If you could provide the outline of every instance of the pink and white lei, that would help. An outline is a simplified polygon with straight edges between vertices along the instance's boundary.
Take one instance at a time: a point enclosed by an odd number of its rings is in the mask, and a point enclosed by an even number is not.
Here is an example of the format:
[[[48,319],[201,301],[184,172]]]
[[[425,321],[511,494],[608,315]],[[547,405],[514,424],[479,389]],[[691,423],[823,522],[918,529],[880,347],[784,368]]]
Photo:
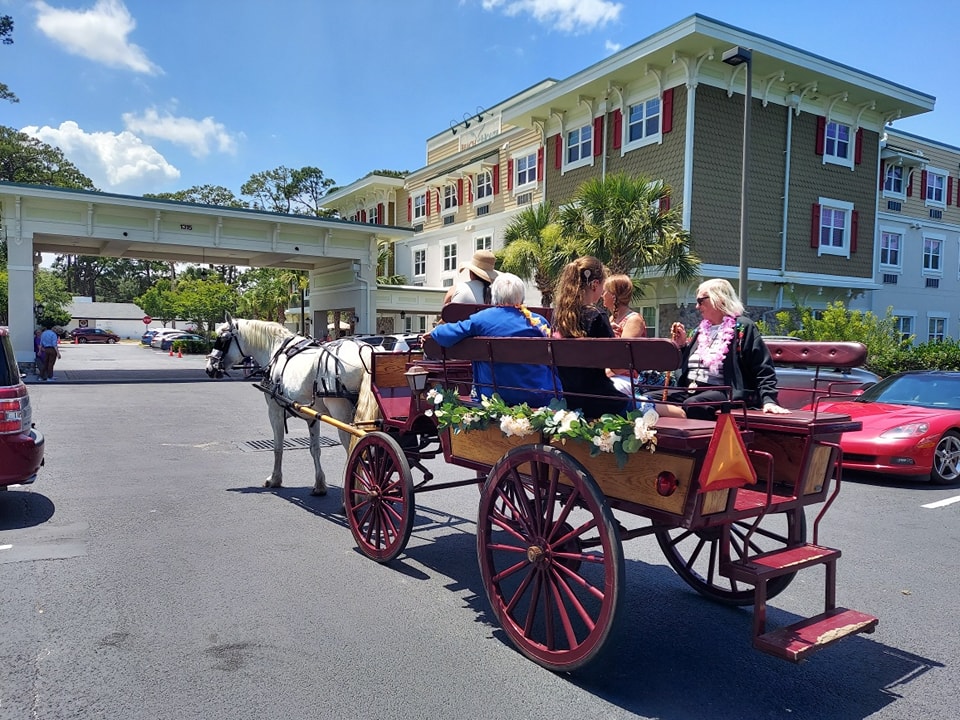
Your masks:
[[[728,315],[723,318],[718,335],[711,341],[709,332],[713,325],[704,318],[699,325],[697,352],[701,365],[707,368],[710,374],[715,376],[720,375],[720,367],[728,352],[735,334],[736,318]]]

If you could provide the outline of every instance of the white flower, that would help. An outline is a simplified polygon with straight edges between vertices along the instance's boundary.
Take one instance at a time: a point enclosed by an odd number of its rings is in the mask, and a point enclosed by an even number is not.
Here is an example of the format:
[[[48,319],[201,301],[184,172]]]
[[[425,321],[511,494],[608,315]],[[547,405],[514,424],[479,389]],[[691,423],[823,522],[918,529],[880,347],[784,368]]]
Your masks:
[[[491,399],[484,395],[482,396],[481,397],[481,406],[486,409],[489,409],[490,405],[490,400]]]
[[[430,417],[434,415],[434,414],[433,410],[429,409],[427,409],[424,413],[426,416]]]
[[[477,418],[474,414],[470,413],[465,413],[462,418],[462,424],[469,425],[475,422]]]
[[[533,430],[529,419],[522,417],[515,418],[508,416],[503,416],[500,421],[500,428],[503,433],[508,436],[515,436],[522,437],[531,433]]]
[[[633,430],[635,438],[643,444],[654,440],[656,436],[656,430],[647,423],[644,416],[636,419],[634,422],[634,426]]]
[[[558,426],[556,432],[562,433],[569,432],[571,429],[572,423],[579,420],[579,414],[573,411],[565,410],[558,410],[554,415],[553,419],[551,424]]]
[[[594,445],[599,447],[604,452],[613,452],[613,445],[621,439],[619,435],[612,432],[602,431],[600,435],[592,437],[592,441]]]

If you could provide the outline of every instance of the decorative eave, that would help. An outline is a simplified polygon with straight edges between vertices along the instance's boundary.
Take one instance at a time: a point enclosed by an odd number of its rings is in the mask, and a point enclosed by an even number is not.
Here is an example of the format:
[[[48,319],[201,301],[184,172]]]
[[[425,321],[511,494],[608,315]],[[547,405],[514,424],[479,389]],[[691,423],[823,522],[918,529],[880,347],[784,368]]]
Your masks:
[[[693,15],[530,97],[512,104],[503,110],[503,122],[523,127],[537,127],[545,121],[554,133],[566,115],[582,111],[584,98],[591,99],[594,113],[601,101],[622,105],[624,92],[630,87],[647,88],[654,92],[679,85],[695,87],[702,82],[728,91],[743,93],[744,73],[721,62],[722,49],[738,45],[752,50],[753,94],[758,99],[783,105],[797,103],[795,110],[846,117],[853,123],[878,130],[893,120],[932,111],[935,101],[934,97],[808,52],[700,15]]]
[[[350,208],[363,205],[371,198],[382,199],[390,196],[390,194],[403,189],[405,183],[405,179],[372,174],[323,197],[322,202],[324,207],[339,210],[345,207]]]

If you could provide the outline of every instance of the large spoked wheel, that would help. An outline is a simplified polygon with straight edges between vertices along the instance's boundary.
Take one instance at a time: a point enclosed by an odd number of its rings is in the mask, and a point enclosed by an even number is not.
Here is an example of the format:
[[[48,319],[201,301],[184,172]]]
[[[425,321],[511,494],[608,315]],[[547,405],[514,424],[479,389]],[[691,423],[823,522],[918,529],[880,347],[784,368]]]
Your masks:
[[[382,563],[391,561],[404,549],[411,533],[415,513],[412,477],[405,455],[396,441],[384,432],[372,432],[363,436],[356,444],[347,462],[344,486],[344,506],[351,531],[361,551],[370,558]]]
[[[721,527],[712,527],[696,531],[679,528],[657,531],[657,540],[669,563],[685,582],[705,597],[728,605],[751,605],[754,601],[753,586],[719,575]],[[754,519],[731,523],[730,558],[735,561],[750,555],[781,549],[787,547],[792,531],[801,543],[806,537],[806,520],[802,508],[766,515],[747,543],[746,538]],[[770,579],[767,586],[767,598],[773,598],[788,586],[797,573],[793,573]]]
[[[933,470],[930,476],[932,483],[940,485],[950,485],[960,481],[960,434],[953,430],[945,432],[937,444],[934,457]]]
[[[478,518],[478,558],[488,599],[498,620],[516,647],[532,660],[553,671],[571,671],[585,665],[599,653],[612,631],[621,603],[624,569],[623,551],[616,523],[601,491],[584,466],[558,448],[538,444],[513,448],[493,467],[482,492]]]

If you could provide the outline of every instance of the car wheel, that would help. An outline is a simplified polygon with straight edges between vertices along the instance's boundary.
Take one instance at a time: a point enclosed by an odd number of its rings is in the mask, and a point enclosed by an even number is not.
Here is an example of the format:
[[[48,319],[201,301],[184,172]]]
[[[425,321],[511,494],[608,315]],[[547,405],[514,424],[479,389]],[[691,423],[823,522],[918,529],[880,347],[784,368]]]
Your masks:
[[[934,484],[945,485],[957,483],[960,479],[960,433],[954,430],[949,430],[941,438],[936,447],[931,475],[931,480]]]
[[[107,340],[108,344],[114,344],[118,341],[114,338],[110,338]]]
[[[87,338],[83,337],[79,337],[78,339],[78,343],[81,344],[86,344],[87,342]]]

